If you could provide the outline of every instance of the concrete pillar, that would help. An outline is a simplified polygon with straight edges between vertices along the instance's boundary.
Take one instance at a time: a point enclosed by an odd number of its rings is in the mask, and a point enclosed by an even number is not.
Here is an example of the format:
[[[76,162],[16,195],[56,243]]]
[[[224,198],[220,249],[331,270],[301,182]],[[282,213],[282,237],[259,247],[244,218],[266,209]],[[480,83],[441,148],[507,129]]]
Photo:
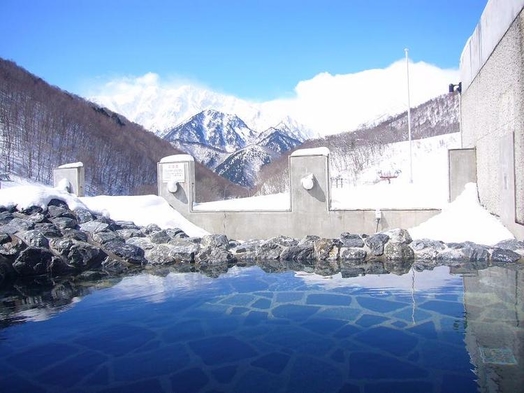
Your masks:
[[[329,150],[323,146],[323,148],[305,149],[298,150],[291,154],[289,161],[291,204],[291,209],[293,213],[321,213],[325,214],[329,209],[330,195],[328,158],[329,160]]]
[[[79,197],[83,197],[85,194],[85,176],[84,167],[82,162],[78,162],[76,163],[64,164],[53,170],[53,179],[54,187],[62,188],[73,194],[77,195]]]
[[[448,150],[449,183],[449,202],[454,201],[462,192],[466,184],[471,182],[476,183],[477,181],[476,166],[476,152],[474,148],[469,148],[465,149],[452,149]]]
[[[164,157],[157,165],[157,175],[158,195],[164,198],[171,206],[182,214],[186,214],[192,211],[193,205],[195,198],[195,165],[193,157],[185,154]]]

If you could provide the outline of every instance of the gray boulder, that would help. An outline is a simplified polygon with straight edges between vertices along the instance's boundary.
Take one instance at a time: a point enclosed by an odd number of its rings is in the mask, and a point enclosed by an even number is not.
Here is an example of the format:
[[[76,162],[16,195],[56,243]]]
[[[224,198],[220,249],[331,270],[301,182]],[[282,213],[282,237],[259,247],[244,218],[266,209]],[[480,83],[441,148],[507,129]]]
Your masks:
[[[339,257],[341,261],[363,261],[365,260],[367,256],[367,252],[363,248],[353,247],[347,247],[341,246],[340,251]]]
[[[336,260],[339,258],[340,246],[340,242],[338,239],[334,239],[318,238],[314,243],[314,249],[316,258],[320,260]]]
[[[229,240],[228,240],[227,236],[223,235],[209,234],[211,235],[206,235],[202,237],[201,242],[201,246],[204,248],[212,247],[223,248],[227,248],[229,244]]]
[[[414,260],[414,252],[408,243],[403,242],[399,242],[390,240],[386,245],[384,249],[384,255],[385,259],[389,261],[408,260]]]
[[[398,243],[408,244],[412,242],[412,239],[408,231],[404,229],[397,228],[395,229],[389,230],[384,233],[389,236],[389,240],[393,242]]]
[[[351,234],[347,232],[341,234],[340,238],[341,244],[345,247],[364,247],[364,241],[360,235],[356,234]]]
[[[303,244],[298,244],[294,246],[286,247],[283,249],[280,255],[280,259],[286,261],[299,261],[312,260],[316,259],[315,254],[314,243],[301,243]]]
[[[446,248],[444,242],[427,239],[418,239],[414,240],[410,243],[410,247],[413,249],[416,259],[429,260],[435,260],[440,252]]]
[[[521,258],[520,254],[514,251],[507,249],[495,248],[492,253],[491,256],[491,260],[494,262],[508,263],[512,263],[516,262]]]
[[[258,256],[257,250],[258,250],[262,241],[252,239],[235,245],[229,249],[235,259],[239,261],[247,262],[251,262],[256,260]]]
[[[27,231],[22,231],[17,234],[17,236],[30,246],[36,247],[47,248],[49,247],[49,240],[38,230],[31,230]]]
[[[105,231],[109,229],[109,224],[104,222],[96,221],[92,220],[94,221],[89,221],[81,224],[80,226],[80,230],[91,233],[95,233]]]
[[[27,231],[35,228],[35,223],[28,219],[27,218],[13,217],[9,222],[0,227],[0,231],[11,234],[15,234],[21,231]]]
[[[113,254],[121,258],[125,261],[132,264],[137,265],[143,265],[147,264],[147,260],[144,257],[144,250],[134,245],[122,242],[122,241],[115,240],[104,244],[103,246],[105,251],[108,253]]]
[[[370,249],[370,254],[374,256],[382,256],[384,252],[384,248],[389,240],[389,236],[385,233],[378,233],[366,238],[365,241],[366,246]]]
[[[53,271],[53,265],[56,265],[54,272],[62,273],[66,271],[72,271],[73,269],[67,269],[67,265],[57,257],[48,249],[36,247],[28,247],[20,253],[13,264],[13,268],[18,275],[25,276],[40,275],[50,273]]]

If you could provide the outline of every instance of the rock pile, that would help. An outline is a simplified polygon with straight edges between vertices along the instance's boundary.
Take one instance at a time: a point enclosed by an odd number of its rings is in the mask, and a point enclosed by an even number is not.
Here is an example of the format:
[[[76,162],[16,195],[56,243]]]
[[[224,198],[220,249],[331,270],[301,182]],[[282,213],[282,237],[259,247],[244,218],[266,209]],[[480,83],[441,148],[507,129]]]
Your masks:
[[[408,270],[413,265],[428,268],[441,264],[472,262],[485,264],[510,263],[522,261],[524,254],[524,242],[513,240],[504,241],[494,246],[484,246],[469,242],[461,243],[447,243],[426,239],[412,240],[408,232],[400,228],[369,236],[356,234],[344,233],[337,239],[328,239],[310,235],[300,239],[280,236],[264,240],[237,241],[228,239],[225,235],[208,235],[201,238],[190,238],[180,229],[162,229],[153,224],[145,227],[140,227],[131,222],[115,221],[84,209],[70,210],[65,202],[54,198],[45,209],[36,206],[20,211],[13,208],[0,208],[0,282],[9,277],[40,275],[60,276],[94,270],[117,274],[143,269],[152,266],[175,265],[179,271],[202,271],[215,276],[232,264],[258,264],[269,270],[281,269],[282,265],[296,263],[321,274],[333,274],[341,271],[347,275],[366,273],[401,272]]]

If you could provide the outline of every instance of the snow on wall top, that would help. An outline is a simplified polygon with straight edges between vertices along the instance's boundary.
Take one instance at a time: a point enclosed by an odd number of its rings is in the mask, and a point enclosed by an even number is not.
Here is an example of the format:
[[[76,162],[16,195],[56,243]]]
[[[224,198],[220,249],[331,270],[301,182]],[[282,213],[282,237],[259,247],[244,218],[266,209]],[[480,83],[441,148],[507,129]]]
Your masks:
[[[77,168],[82,167],[84,166],[82,162],[74,162],[76,163],[71,163],[65,164],[58,166],[58,169]]]
[[[317,155],[325,156],[329,156],[330,152],[328,148],[326,147],[319,147],[317,148],[301,149],[297,150],[291,154],[292,157],[309,156],[319,156]]]
[[[194,159],[191,155],[185,154],[179,154],[175,155],[167,156],[160,160],[160,163],[177,162],[181,162],[194,161]]]

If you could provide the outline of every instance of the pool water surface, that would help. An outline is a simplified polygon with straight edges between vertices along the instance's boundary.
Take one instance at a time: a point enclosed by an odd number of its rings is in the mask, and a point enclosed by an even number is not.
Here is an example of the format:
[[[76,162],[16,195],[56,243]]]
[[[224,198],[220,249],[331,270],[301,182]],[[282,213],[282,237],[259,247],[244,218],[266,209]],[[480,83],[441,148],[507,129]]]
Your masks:
[[[384,274],[342,278],[341,274],[327,277],[305,272],[287,271],[268,273],[257,266],[232,268],[215,279],[199,273],[140,274],[112,282],[92,283],[75,292],[63,283],[46,294],[3,295],[0,318],[0,392],[361,392],[514,392],[523,391],[523,337],[522,272],[497,267],[458,274],[445,267],[419,272],[412,270],[403,275]]]

